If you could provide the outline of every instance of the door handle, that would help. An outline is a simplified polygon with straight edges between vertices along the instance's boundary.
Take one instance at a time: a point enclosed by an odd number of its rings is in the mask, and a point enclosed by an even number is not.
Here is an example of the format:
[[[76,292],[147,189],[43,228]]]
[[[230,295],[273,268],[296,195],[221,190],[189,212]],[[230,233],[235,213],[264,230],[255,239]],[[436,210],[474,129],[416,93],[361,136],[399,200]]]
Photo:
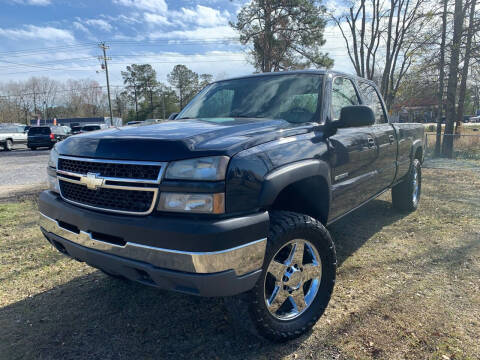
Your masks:
[[[368,138],[368,147],[370,148],[375,146],[375,142],[373,138]]]
[[[389,139],[390,143],[392,143],[396,140],[395,139],[394,135],[389,135]]]

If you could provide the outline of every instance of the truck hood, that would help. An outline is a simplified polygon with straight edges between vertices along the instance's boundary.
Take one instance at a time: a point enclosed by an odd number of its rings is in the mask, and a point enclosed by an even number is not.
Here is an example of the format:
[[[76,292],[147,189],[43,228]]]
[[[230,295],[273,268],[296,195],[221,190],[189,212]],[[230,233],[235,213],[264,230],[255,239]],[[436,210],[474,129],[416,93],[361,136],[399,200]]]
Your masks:
[[[61,155],[110,159],[157,161],[171,161],[203,156],[220,155],[231,156],[240,151],[262,143],[268,142],[282,137],[291,136],[308,132],[314,126],[310,124],[293,124],[283,120],[264,119],[228,118],[210,118],[208,119],[195,119],[167,121],[159,124],[114,128],[72,136],[59,143],[57,147]]]

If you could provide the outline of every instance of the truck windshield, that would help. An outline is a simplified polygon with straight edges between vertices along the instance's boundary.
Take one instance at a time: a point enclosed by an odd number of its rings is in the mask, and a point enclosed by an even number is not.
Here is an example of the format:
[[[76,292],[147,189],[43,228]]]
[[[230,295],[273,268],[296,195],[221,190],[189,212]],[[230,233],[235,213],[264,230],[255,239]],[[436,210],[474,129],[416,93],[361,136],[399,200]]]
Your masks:
[[[195,97],[175,119],[196,118],[208,119],[213,118],[226,118],[237,117],[283,119],[290,122],[297,123],[318,121],[321,102],[322,76],[317,74],[290,74],[286,75],[268,75],[222,81],[211,84]]]

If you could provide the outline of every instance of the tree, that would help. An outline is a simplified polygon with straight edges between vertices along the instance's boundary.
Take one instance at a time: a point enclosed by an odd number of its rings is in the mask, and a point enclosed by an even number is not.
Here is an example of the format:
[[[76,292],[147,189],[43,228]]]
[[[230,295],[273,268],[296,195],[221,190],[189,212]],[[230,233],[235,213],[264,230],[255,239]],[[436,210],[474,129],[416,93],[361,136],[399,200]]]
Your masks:
[[[199,84],[199,78],[198,74],[194,72],[184,65],[179,65],[175,66],[171,73],[167,75],[168,82],[176,89],[178,95],[180,110],[191,100],[198,90]]]
[[[333,60],[319,50],[321,46],[325,44],[325,40],[323,36],[325,25],[324,17],[325,9],[318,0],[253,0],[242,8],[238,14],[236,23],[230,23],[232,27],[240,33],[240,40],[243,45],[251,45],[252,49],[250,53],[253,58],[252,62],[258,72],[266,72],[304,68],[309,66],[324,67],[328,68],[333,66]]]
[[[446,46],[447,20],[448,4],[448,0],[443,0],[443,4],[441,34],[440,55],[439,66],[438,64],[439,72],[439,83],[437,95],[439,110],[437,116],[436,138],[435,149],[435,156],[440,156],[441,142],[442,119],[443,109],[444,88],[445,72],[445,60]]]
[[[476,0],[471,0],[470,2],[469,25],[467,29],[467,37],[466,41],[465,52],[463,62],[462,74],[459,92],[458,101],[458,105],[456,122],[455,133],[459,133],[460,131],[461,122],[463,122],[464,111],[465,107],[465,99],[467,87],[467,78],[469,71],[470,62],[472,47],[472,41],[475,31],[475,12]]]
[[[447,85],[446,118],[446,122],[442,147],[442,154],[448,157],[453,157],[453,134],[456,110],[456,105],[458,81],[459,66],[463,29],[464,16],[465,16],[462,0],[455,0],[453,34],[450,54],[449,69],[449,73]]]
[[[424,7],[428,0],[353,0],[348,10],[339,16],[331,16],[340,30],[347,48],[349,58],[358,76],[365,77],[372,80],[376,78],[377,69],[381,70],[380,83],[380,89],[388,109],[391,109],[401,82],[413,63],[415,54],[423,49],[424,45],[430,38],[429,34],[423,34],[423,30],[433,19],[431,11]]]
[[[209,74],[202,74],[198,77],[200,77],[200,80],[198,90],[199,91],[201,90],[208,85],[213,81],[213,75]]]
[[[150,99],[150,109],[152,112],[153,106],[153,93],[156,86],[157,86],[156,73],[150,64],[133,64],[126,67],[126,71],[121,71],[124,83],[127,87],[125,93],[135,105],[136,118],[138,119],[138,106],[139,102],[146,99]]]

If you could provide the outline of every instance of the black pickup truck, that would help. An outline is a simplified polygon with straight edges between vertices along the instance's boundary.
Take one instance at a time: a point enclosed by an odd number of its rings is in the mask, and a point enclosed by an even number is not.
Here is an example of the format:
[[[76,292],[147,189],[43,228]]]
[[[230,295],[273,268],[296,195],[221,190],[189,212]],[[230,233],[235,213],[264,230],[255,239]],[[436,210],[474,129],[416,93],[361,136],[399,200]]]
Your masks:
[[[206,87],[172,121],[146,126],[129,126],[73,136],[57,144],[51,152],[48,168],[49,190],[41,193],[39,203],[41,230],[50,243],[63,253],[97,268],[112,276],[125,278],[161,288],[202,296],[226,296],[241,318],[260,334],[275,341],[291,339],[310,329],[323,313],[330,299],[335,282],[336,258],[334,244],[326,226],[392,188],[392,205],[403,212],[417,209],[421,188],[421,166],[423,158],[423,126],[418,124],[391,124],[376,86],[371,81],[332,71],[298,71],[254,75],[215,82]]]

